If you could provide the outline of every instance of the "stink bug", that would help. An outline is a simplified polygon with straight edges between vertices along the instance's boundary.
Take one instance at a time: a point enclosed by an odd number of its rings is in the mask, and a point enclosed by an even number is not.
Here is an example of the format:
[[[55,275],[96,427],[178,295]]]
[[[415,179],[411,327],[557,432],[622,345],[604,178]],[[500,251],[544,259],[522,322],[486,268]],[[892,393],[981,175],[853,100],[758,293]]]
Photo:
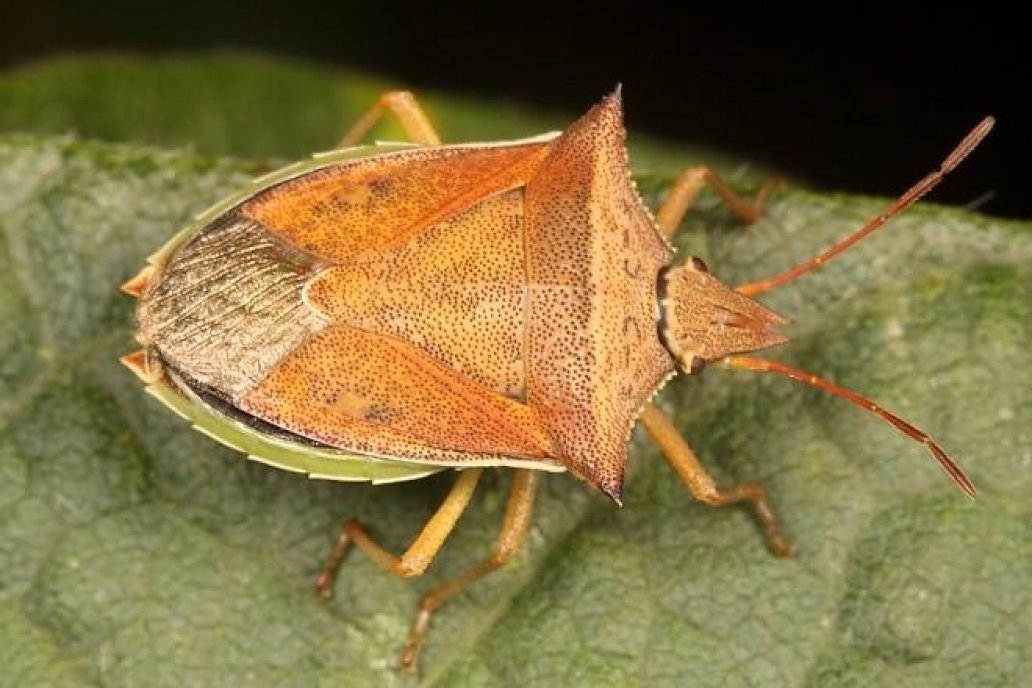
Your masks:
[[[327,479],[385,482],[418,478],[448,468],[462,469],[449,495],[408,550],[398,558],[377,545],[358,521],[347,520],[315,586],[326,597],[344,553],[354,544],[387,570],[406,577],[423,573],[461,516],[485,467],[506,466],[516,469],[502,530],[492,555],[423,596],[401,662],[411,667],[436,609],[474,581],[506,563],[522,545],[541,471],[569,471],[621,503],[628,437],[639,419],[694,497],[714,507],[743,503],[753,508],[776,555],[792,553],[761,486],[749,482],[718,488],[667,416],[648,401],[676,371],[696,376],[710,363],[784,375],[850,400],[925,445],[960,488],[973,497],[975,487],[936,442],[910,424],[854,392],[774,361],[741,355],[788,341],[776,328],[786,321],[754,299],[829,261],[929,191],[977,145],[993,125],[987,118],[931,173],[868,224],[822,253],[779,275],[731,288],[713,276],[697,257],[675,266],[670,238],[703,185],[710,185],[745,222],[757,219],[774,184],[768,182],[751,201],[740,198],[710,169],[691,166],[678,177],[654,217],[638,197],[628,170],[620,91],[609,96],[561,133],[498,143],[443,145],[411,93],[386,93],[343,139],[341,149],[268,175],[206,212],[159,250],[123,289],[139,299],[137,339],[144,348],[123,359],[154,395],[203,431],[263,462]],[[388,110],[397,116],[415,143],[356,146]]]

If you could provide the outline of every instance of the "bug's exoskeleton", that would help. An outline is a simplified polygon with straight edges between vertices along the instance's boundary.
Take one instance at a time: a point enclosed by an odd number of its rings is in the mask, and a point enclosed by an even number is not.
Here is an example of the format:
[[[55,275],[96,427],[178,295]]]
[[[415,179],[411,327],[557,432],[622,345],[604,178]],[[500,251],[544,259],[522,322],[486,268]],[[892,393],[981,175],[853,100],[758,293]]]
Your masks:
[[[961,488],[973,496],[973,484],[930,437],[867,399],[803,371],[746,354],[788,341],[777,329],[785,320],[754,300],[837,256],[932,188],[972,150],[993,125],[988,118],[932,173],[861,229],[809,261],[776,276],[733,288],[722,283],[699,257],[674,265],[670,238],[706,184],[746,223],[758,218],[777,179],[764,184],[753,199],[741,199],[708,167],[690,167],[680,174],[653,217],[636,193],[628,170],[620,93],[609,96],[564,131],[519,141],[444,145],[411,93],[393,92],[384,95],[341,141],[345,148],[271,174],[205,213],[157,252],[123,290],[139,299],[137,337],[143,349],[122,359],[156,397],[210,435],[262,462],[322,478],[381,482],[414,479],[448,468],[462,469],[452,490],[407,551],[398,557],[379,546],[356,520],[347,520],[315,586],[328,597],[337,569],[352,544],[397,576],[415,576],[425,571],[463,513],[486,466],[515,468],[501,534],[491,555],[423,597],[404,652],[402,666],[413,666],[435,610],[474,581],[508,562],[524,540],[541,471],[569,471],[621,503],[629,431],[639,419],[693,496],[714,507],[746,502],[755,512],[776,555],[792,553],[761,486],[747,481],[719,489],[667,415],[648,401],[676,371],[697,375],[714,364],[785,375],[855,402],[926,446]],[[353,148],[387,111],[396,115],[416,145],[386,144]]]

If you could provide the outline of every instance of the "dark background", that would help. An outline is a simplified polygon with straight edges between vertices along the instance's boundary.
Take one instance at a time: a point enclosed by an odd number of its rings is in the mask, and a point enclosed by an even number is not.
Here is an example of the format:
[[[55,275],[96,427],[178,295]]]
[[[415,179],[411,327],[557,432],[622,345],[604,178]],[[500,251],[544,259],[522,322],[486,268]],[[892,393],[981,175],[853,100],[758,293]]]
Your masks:
[[[853,3],[819,13],[780,8],[759,10],[737,5],[727,12],[700,5],[675,11],[633,2],[608,8],[587,3],[574,7],[504,3],[471,9],[460,5],[423,3],[417,12],[398,2],[252,2],[244,9],[226,2],[185,0],[152,7],[140,2],[72,3],[15,0],[0,7],[0,67],[10,67],[43,56],[83,50],[138,50],[158,53],[216,47],[246,47],[354,67],[388,76],[412,86],[511,98],[575,114],[623,81],[629,126],[673,138],[703,143],[770,166],[824,188],[894,196],[930,169],[983,114],[996,114],[1000,124],[982,149],[933,196],[939,202],[975,206],[985,212],[1008,217],[1032,217],[1030,110],[1024,101],[1032,84],[1028,53],[1032,23],[1025,14],[971,3],[961,12],[942,8],[920,13]]]

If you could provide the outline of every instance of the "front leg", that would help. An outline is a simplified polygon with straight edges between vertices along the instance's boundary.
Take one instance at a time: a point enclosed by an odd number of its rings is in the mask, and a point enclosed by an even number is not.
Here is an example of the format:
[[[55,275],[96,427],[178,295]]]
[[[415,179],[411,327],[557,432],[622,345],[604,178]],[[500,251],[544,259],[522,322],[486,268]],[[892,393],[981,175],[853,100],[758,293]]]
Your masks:
[[[670,188],[665,199],[656,212],[656,222],[660,229],[668,239],[673,236],[685,215],[693,204],[697,195],[704,185],[710,185],[734,214],[747,224],[755,222],[763,213],[767,199],[772,191],[783,182],[780,177],[773,177],[765,181],[752,199],[744,199],[737,195],[717,173],[705,166],[692,166],[683,170]]]
[[[763,487],[757,483],[747,482],[736,483],[726,488],[718,488],[712,478],[698,460],[694,452],[666,414],[658,408],[650,404],[645,407],[641,417],[643,426],[663,455],[676,471],[684,484],[695,498],[713,507],[720,507],[743,503],[751,506],[766,535],[772,550],[779,557],[789,556],[794,552],[791,543],[783,536],[775,514],[768,501]]]

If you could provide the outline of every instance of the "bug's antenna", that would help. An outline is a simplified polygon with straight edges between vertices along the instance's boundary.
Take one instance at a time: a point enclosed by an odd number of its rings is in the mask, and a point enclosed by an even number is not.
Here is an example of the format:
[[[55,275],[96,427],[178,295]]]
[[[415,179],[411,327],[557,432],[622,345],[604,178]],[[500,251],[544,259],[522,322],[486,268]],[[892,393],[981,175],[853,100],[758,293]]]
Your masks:
[[[911,438],[926,445],[943,469],[968,496],[974,498],[976,490],[972,482],[963,471],[946,453],[939,444],[934,441],[925,433],[874,402],[856,393],[841,387],[810,373],[789,367],[780,363],[764,359],[740,356],[730,356],[722,361],[731,366],[762,372],[775,372],[796,380],[839,396],[877,415]]]
[[[937,170],[930,173],[910,188],[882,213],[872,219],[858,230],[836,243],[820,254],[782,273],[770,278],[740,285],[734,290],[747,296],[754,297],[792,281],[829,261],[884,225],[889,219],[898,214],[933,189],[974,150],[994,126],[995,120],[991,117],[986,117],[969,133],[945,159]]]

